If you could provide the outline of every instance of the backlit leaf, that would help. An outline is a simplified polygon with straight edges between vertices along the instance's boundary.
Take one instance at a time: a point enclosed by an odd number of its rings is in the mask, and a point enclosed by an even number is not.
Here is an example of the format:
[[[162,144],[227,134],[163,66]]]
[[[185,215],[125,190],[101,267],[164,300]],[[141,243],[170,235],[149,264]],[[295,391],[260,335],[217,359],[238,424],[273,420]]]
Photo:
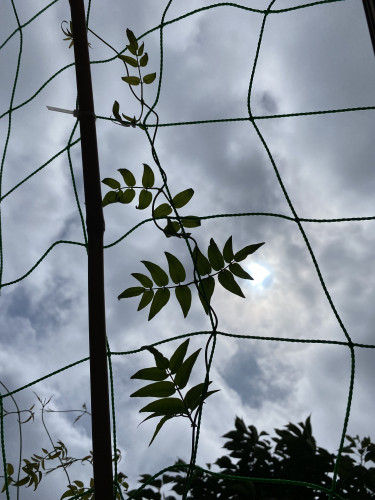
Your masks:
[[[122,186],[121,185],[117,180],[110,178],[106,178],[102,180],[102,183],[108,186],[113,189],[118,189]]]
[[[121,121],[121,116],[120,118],[119,111],[120,107],[118,101],[114,101],[113,108],[112,107],[112,112],[116,119],[120,121]]]
[[[133,46],[137,46],[137,50],[138,48],[138,44],[137,39],[134,34],[131,30],[127,28],[126,30],[126,34],[130,44]]]
[[[168,376],[167,372],[164,370],[154,367],[150,368],[145,368],[140,370],[130,377],[132,379],[137,379],[155,381],[160,381],[165,380]]]
[[[188,218],[186,217],[182,217],[181,220],[184,227],[189,228],[193,228],[201,226],[201,221],[199,217],[193,216],[188,216]]]
[[[141,67],[145,67],[147,65],[148,61],[148,54],[146,53],[141,57],[140,61],[140,65]]]
[[[152,74],[145,75],[143,78],[143,82],[147,84],[151,84],[155,79],[156,77],[156,73],[152,73]]]
[[[229,270],[236,276],[243,279],[253,280],[253,278],[237,263],[233,263],[229,265]]]
[[[186,411],[182,401],[177,398],[163,398],[152,402],[140,410],[140,412],[155,412],[166,415],[171,415],[183,413],[186,413]]]
[[[208,260],[201,252],[198,247],[195,247],[193,251],[193,261],[200,275],[203,276],[210,273],[212,269],[210,264]]]
[[[157,290],[151,304],[150,310],[148,318],[149,322],[168,302],[170,297],[170,293],[169,289],[165,288],[162,288]]]
[[[110,192],[107,192],[103,199],[102,206],[104,207],[109,204],[114,203],[118,201],[118,197],[117,192],[113,191],[108,191]]]
[[[160,205],[154,210],[154,215],[156,218],[159,217],[163,217],[169,215],[172,211],[172,209],[168,203],[164,203]]]
[[[138,205],[136,208],[140,210],[144,209],[148,207],[152,201],[152,193],[149,191],[144,189],[140,191]]]
[[[175,387],[173,382],[167,381],[157,382],[148,385],[142,388],[130,395],[130,397],[167,397],[173,395],[176,391]]]
[[[136,182],[134,175],[127,169],[118,169],[118,170],[122,176],[126,184],[131,187],[135,186]]]
[[[178,222],[176,221],[172,221],[169,217],[168,220],[167,224],[163,230],[166,236],[169,237],[173,236],[178,234],[179,229],[180,231],[180,226]]]
[[[188,347],[190,339],[186,339],[183,343],[179,345],[173,354],[170,359],[170,363],[169,367],[172,374],[176,373],[177,369],[181,366],[185,357]]]
[[[205,383],[201,383],[191,388],[186,394],[184,398],[184,401],[186,405],[189,409],[193,411],[199,404],[202,396],[202,393]],[[212,383],[210,380],[209,385]]]
[[[121,79],[130,85],[136,86],[140,84],[140,78],[135,76],[124,76],[126,77],[122,77]]]
[[[186,279],[186,273],[184,267],[178,258],[176,257],[172,254],[168,252],[164,252],[167,258],[169,269],[169,273],[172,280],[175,284],[178,284],[182,282]]]
[[[169,280],[168,276],[162,268],[156,264],[153,263],[148,261],[141,261],[145,266],[147,268],[151,275],[153,280],[157,286],[163,287],[169,284]]]
[[[192,300],[192,296],[190,288],[187,286],[179,286],[175,288],[175,294],[178,301],[182,310],[184,317],[186,317],[190,309]]]
[[[217,245],[213,239],[211,237],[210,242],[208,249],[208,258],[211,265],[213,269],[217,271],[223,268],[224,266],[224,260],[222,255]]]
[[[120,203],[126,204],[131,203],[135,196],[135,190],[133,189],[127,189],[120,193],[119,198]]]
[[[137,50],[136,46],[130,44],[125,47],[132,53],[132,54],[136,56],[137,54]]]
[[[191,373],[192,369],[201,350],[200,348],[192,354],[192,355],[188,357],[178,369],[176,373],[175,380],[175,384],[182,390],[187,384],[189,380]]]
[[[151,440],[149,444],[149,446],[151,445],[155,438],[166,421],[174,417],[168,416],[164,416],[159,422],[156,427],[155,431]]]
[[[153,299],[154,295],[154,291],[152,290],[146,290],[143,294],[138,306],[137,311],[139,311],[146,307],[151,301]]]
[[[206,313],[207,315],[208,313],[207,301],[209,305],[215,288],[215,279],[211,276],[202,280],[201,279],[202,284],[199,284],[198,287],[199,293],[199,297]]]
[[[130,287],[125,290],[118,296],[118,300],[119,300],[123,298],[127,298],[137,296],[143,293],[145,289],[142,287]]]
[[[143,166],[144,166],[144,170],[142,178],[142,186],[146,188],[150,188],[154,186],[155,178],[154,174],[150,166],[144,163]]]
[[[138,50],[137,54],[138,56],[142,56],[144,49],[144,42],[142,42],[142,43]]]
[[[151,279],[147,276],[143,274],[139,273],[131,273],[132,276],[136,279],[146,288],[151,288],[153,287],[153,283]]]
[[[218,279],[220,283],[224,288],[233,293],[241,297],[245,298],[245,297],[241,289],[237,283],[234,279],[233,276],[230,271],[226,270],[221,270],[218,275]]]
[[[152,353],[155,359],[156,364],[157,368],[164,369],[168,368],[169,366],[169,360],[157,349],[153,346],[145,346],[145,349]]]
[[[192,187],[181,192],[174,196],[173,201],[174,204],[176,208],[181,208],[187,204],[190,200],[194,193],[194,189],[193,191]]]
[[[232,243],[232,236],[230,236],[224,246],[223,250],[223,254],[224,260],[228,263],[230,263],[234,258],[233,248]]]
[[[263,245],[264,245],[264,242],[261,243],[249,245],[245,247],[234,255],[234,260],[238,262],[243,260],[249,255],[253,253]]]
[[[138,65],[137,60],[129,56],[125,55],[119,55],[118,58],[119,58],[125,63],[130,65],[134,67],[138,67]]]

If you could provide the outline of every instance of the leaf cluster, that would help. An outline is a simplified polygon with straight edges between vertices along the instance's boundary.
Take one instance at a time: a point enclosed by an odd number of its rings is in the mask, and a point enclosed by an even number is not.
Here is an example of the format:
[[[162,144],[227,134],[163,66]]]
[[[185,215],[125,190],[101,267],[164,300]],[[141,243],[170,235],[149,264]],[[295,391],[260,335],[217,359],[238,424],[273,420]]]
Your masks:
[[[185,318],[190,310],[192,299],[192,293],[189,287],[196,284],[196,280],[186,281],[186,272],[184,266],[178,258],[169,252],[164,252],[168,263],[168,272],[155,263],[148,261],[141,261],[148,271],[149,275],[141,273],[131,273],[140,284],[126,289],[117,297],[119,299],[142,296],[138,306],[138,311],[146,307],[151,303],[148,317],[150,321],[168,302],[171,295],[170,289],[174,289],[176,298]],[[239,263],[265,243],[260,243],[246,246],[237,252],[233,253],[232,235],[224,245],[223,251],[221,251],[215,241],[211,238],[207,252],[207,258],[196,246],[193,252],[194,265],[199,275],[203,278],[198,284],[198,294],[206,313],[208,313],[208,309],[215,287],[215,276],[222,287],[234,294],[244,298],[244,294],[234,277],[250,280],[254,279],[243,268]]]
[[[221,474],[264,479],[284,479],[308,482],[330,489],[335,462],[337,457],[317,445],[312,433],[310,417],[297,424],[289,423],[282,429],[275,429],[275,436],[271,437],[264,431],[258,432],[254,425],[246,426],[243,420],[236,416],[235,429],[222,436],[228,439],[223,446],[229,453],[217,459],[215,463]],[[241,479],[231,480],[216,477],[201,471],[195,471],[189,493],[187,498],[191,500],[218,500],[302,500],[325,500],[329,497],[325,491],[289,484],[254,481]],[[375,467],[365,467],[364,462],[375,462],[374,450],[375,446],[368,438],[361,439],[347,436],[349,443],[344,449],[338,473],[338,480],[335,492],[347,500],[367,500],[375,498]],[[184,493],[185,474],[175,472],[163,475],[157,484],[153,482],[145,489],[138,493],[136,498],[162,500],[163,487],[180,495]],[[175,495],[169,495],[168,500],[176,500]],[[176,464],[184,464],[183,460],[178,460]],[[211,470],[211,465],[207,463],[207,468]],[[144,474],[140,482],[144,482]]]
[[[201,349],[197,350],[187,357],[187,353],[189,344],[189,338],[180,344],[169,359],[165,357],[162,353],[152,346],[147,346],[144,348],[153,354],[155,362],[155,366],[141,369],[134,374],[131,379],[147,380],[152,382],[133,393],[130,397],[151,397],[156,399],[139,410],[142,413],[151,413],[141,422],[157,417],[161,417],[149,444],[151,444],[165,423],[169,420],[175,417],[182,416],[188,418],[195,427],[193,412],[211,395],[218,390],[206,391],[209,384],[201,383],[192,387],[183,395],[181,391],[185,389],[188,383],[195,363],[199,355]]]

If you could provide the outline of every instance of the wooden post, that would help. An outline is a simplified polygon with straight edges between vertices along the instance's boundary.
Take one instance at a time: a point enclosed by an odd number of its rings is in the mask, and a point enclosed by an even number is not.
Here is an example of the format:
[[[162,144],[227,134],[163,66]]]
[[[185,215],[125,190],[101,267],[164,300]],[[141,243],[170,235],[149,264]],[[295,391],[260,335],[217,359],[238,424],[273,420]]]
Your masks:
[[[375,54],[375,4],[374,0],[363,0],[363,5],[365,12],[366,17],[370,35],[374,52]]]
[[[81,145],[86,212],[86,220],[88,239],[88,295],[91,404],[92,420],[93,471],[94,477],[95,500],[113,500],[113,481],[108,376],[105,317],[104,282],[103,248],[104,222],[102,203],[93,96],[84,5],[83,0],[69,0],[72,20],[78,101],[78,115],[80,123]]]

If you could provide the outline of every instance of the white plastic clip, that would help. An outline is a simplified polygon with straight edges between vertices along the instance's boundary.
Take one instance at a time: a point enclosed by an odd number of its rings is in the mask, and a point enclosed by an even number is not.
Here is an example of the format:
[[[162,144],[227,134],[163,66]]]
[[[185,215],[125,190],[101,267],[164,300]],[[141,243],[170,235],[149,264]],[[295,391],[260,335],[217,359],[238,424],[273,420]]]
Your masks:
[[[65,113],[70,114],[71,114],[76,117],[78,116],[78,110],[73,110],[73,111],[60,108],[49,106],[47,106],[48,110]]]

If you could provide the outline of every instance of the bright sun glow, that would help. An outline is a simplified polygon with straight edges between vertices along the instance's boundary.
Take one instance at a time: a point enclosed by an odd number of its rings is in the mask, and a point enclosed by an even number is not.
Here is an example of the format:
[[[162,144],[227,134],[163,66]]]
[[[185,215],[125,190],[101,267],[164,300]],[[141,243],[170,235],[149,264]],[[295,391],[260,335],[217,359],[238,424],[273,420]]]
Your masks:
[[[252,276],[253,280],[248,282],[253,286],[257,286],[262,284],[267,277],[271,274],[270,271],[260,264],[254,263],[247,265],[247,270],[251,276]]]

